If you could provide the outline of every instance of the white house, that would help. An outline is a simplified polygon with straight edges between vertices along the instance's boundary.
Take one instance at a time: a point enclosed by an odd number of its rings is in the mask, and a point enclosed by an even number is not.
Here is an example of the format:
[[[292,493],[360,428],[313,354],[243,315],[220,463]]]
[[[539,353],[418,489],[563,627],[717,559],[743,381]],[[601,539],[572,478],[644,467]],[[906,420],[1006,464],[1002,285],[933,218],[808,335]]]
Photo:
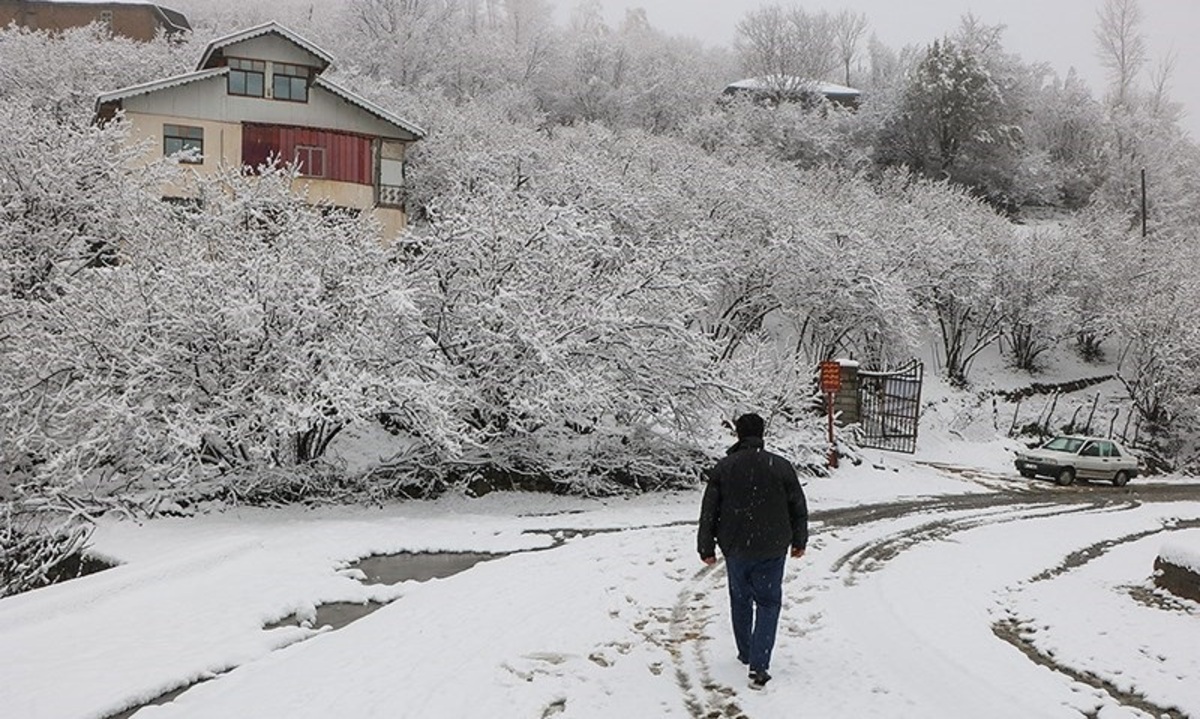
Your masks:
[[[237,166],[252,171],[270,161],[296,162],[300,176],[297,182],[311,201],[375,213],[390,238],[398,234],[405,224],[405,156],[408,146],[425,135],[423,129],[323,78],[332,61],[328,53],[284,27],[272,22],[216,39],[208,45],[195,71],[105,93],[96,100],[96,118],[105,122],[121,111],[132,127],[131,142],[152,139],[152,159],[191,150],[195,158],[187,160],[202,174]],[[165,195],[187,196],[186,188],[167,188]]]

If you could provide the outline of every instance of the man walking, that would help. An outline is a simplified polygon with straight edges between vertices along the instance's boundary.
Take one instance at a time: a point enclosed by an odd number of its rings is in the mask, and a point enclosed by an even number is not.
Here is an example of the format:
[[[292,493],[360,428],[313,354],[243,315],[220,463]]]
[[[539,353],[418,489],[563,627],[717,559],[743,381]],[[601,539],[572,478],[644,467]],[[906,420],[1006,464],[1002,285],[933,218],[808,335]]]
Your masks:
[[[772,678],[768,672],[782,601],[782,583],[787,555],[798,558],[804,555],[808,536],[806,499],[791,462],[764,449],[764,420],[757,414],[744,414],[735,421],[738,441],[709,473],[699,523],[697,546],[701,560],[710,566],[716,562],[716,544],[726,560],[733,630],[739,661],[749,665],[751,689],[761,689]]]

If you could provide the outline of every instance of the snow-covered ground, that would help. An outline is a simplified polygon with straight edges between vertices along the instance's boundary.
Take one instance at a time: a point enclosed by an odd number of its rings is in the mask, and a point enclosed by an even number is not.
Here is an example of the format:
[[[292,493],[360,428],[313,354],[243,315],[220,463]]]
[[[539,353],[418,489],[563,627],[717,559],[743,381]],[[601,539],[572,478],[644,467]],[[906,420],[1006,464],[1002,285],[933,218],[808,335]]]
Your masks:
[[[237,509],[204,516],[141,522],[105,520],[95,534],[93,551],[119,567],[0,601],[0,716],[24,719],[103,719],[190,685],[172,701],[139,709],[136,718],[210,718],[706,717],[1123,717],[1200,717],[1200,605],[1171,597],[1152,584],[1154,558],[1164,549],[1189,557],[1200,545],[1200,486],[1178,477],[1136,480],[1125,488],[1096,485],[1065,487],[1017,477],[1009,464],[1017,444],[992,429],[1011,421],[931,383],[920,451],[913,457],[866,451],[862,463],[805,482],[814,521],[810,552],[788,564],[784,613],[769,686],[752,692],[732,647],[722,567],[704,568],[693,549],[700,489],[632,498],[577,499],[513,493],[361,507],[273,510]],[[498,557],[442,579],[371,585],[352,565],[365,556],[424,551],[492,553]],[[386,605],[339,629],[321,628],[316,607],[337,602]]]
[[[0,601],[0,705],[6,718],[101,718],[210,676],[166,705],[142,708],[136,717],[520,717],[705,716],[712,710],[755,716],[977,717],[1144,716],[1121,693],[1141,694],[1152,707],[1200,717],[1200,605],[1151,600],[1153,560],[1165,541],[1195,547],[1200,530],[1177,527],[1200,516],[1198,501],[1130,501],[1124,489],[1087,487],[1094,501],[1073,505],[1080,488],[1060,488],[1003,475],[1004,454],[984,446],[974,455],[940,458],[983,470],[978,474],[941,471],[908,458],[867,453],[868,462],[807,483],[812,509],[832,518],[815,522],[811,551],[788,566],[785,613],[773,666],[774,680],[762,694],[748,689],[730,639],[722,571],[704,569],[693,550],[699,491],[625,499],[587,500],[516,494],[456,497],[384,507],[273,511],[246,509],[187,519],[103,523],[95,537],[96,551],[122,564],[105,572]],[[511,553],[447,578],[389,586],[364,584],[346,567],[364,555],[427,550]],[[294,614],[310,618],[319,603],[387,601],[389,605],[337,631],[266,625]],[[839,522],[831,510],[928,497],[931,511]],[[994,506],[943,506],[936,498],[989,494],[1000,481],[1013,484],[1018,502]],[[1001,636],[1006,626],[1062,668],[1036,661]],[[1098,546],[1085,561],[1070,561],[1072,552]]]

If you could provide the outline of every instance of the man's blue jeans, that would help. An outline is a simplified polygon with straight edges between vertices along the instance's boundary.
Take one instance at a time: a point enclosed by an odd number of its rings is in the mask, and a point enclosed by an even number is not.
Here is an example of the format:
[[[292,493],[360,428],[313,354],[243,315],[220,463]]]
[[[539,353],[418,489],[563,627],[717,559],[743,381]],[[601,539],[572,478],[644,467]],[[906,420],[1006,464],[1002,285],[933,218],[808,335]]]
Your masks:
[[[766,671],[769,667],[782,603],[782,583],[786,561],[785,556],[760,560],[725,557],[730,597],[732,624],[739,660],[749,664],[751,672]]]

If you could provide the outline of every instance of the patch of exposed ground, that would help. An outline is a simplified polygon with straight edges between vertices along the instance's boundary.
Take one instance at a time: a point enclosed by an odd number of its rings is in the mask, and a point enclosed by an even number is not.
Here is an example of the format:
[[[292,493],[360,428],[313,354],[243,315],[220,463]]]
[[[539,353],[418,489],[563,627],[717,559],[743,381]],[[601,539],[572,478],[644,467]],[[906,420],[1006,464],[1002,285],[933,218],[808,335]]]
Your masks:
[[[997,391],[996,395],[1008,401],[1016,401],[1038,395],[1060,394],[1074,392],[1114,379],[1115,375],[1109,374],[1059,383],[1035,383],[1019,389],[1008,391]]]
[[[1200,574],[1187,567],[1173,563],[1160,556],[1155,559],[1154,567],[1155,571],[1154,582],[1157,587],[1180,598],[1200,603]]]
[[[1059,663],[1050,656],[1041,652],[1026,638],[1020,622],[1012,619],[1007,619],[994,624],[992,628],[994,634],[1020,651],[1033,662],[1065,676],[1073,680],[1102,691],[1122,706],[1137,709],[1159,719],[1189,719],[1189,715],[1173,707],[1164,707],[1155,704],[1142,695],[1122,690],[1112,683],[1089,672],[1078,670]],[[1100,716],[1097,712],[1088,716]]]
[[[1200,611],[1196,604],[1184,602],[1161,590],[1156,590],[1143,586],[1132,585],[1121,587],[1130,597],[1134,601],[1144,606],[1154,609],[1200,615]]]

